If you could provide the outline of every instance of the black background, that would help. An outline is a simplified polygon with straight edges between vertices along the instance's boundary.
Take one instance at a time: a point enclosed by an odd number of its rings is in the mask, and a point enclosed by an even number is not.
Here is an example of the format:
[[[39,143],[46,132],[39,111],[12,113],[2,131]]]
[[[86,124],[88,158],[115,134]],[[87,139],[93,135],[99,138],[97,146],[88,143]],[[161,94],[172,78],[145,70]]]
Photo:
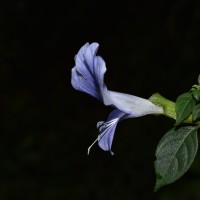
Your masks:
[[[200,63],[200,1],[181,0],[153,2],[131,1],[116,2],[84,1],[62,1],[35,2],[21,0],[0,2],[0,64],[1,112],[3,117],[1,121],[0,152],[0,199],[56,200],[103,199],[127,200],[131,199],[142,200],[156,199],[161,200],[189,200],[200,200],[200,155],[198,154],[191,168],[183,177],[173,184],[160,189],[157,193],[153,193],[155,178],[153,165],[156,146],[163,134],[173,126],[174,121],[164,117],[149,116],[122,121],[117,127],[113,145],[115,156],[101,150],[97,145],[92,148],[91,154],[87,156],[87,148],[96,138],[98,134],[96,127],[97,121],[106,119],[108,114],[112,109],[103,105],[95,99],[83,93],[75,91],[71,85],[71,69],[74,65],[74,57],[81,46],[88,42],[98,42],[100,46],[98,53],[105,59],[108,70],[105,79],[106,84],[110,90],[123,92],[147,98],[157,91],[174,102],[178,95],[189,90],[193,84],[197,83]]]

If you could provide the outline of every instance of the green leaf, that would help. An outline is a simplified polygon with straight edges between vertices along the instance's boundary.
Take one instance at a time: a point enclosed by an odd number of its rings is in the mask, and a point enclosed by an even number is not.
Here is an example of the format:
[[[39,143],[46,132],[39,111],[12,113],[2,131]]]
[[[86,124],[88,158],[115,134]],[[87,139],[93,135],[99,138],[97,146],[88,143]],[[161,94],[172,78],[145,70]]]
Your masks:
[[[200,86],[200,74],[198,77],[198,83]]]
[[[195,99],[198,101],[200,100],[200,89],[195,89],[191,91],[193,92],[192,93]]]
[[[196,102],[192,94],[188,92],[186,93],[185,93],[179,96],[176,101],[176,105],[175,109],[176,113],[176,125],[178,125],[182,122],[189,117],[194,107]]]
[[[156,179],[156,184],[154,192],[155,191],[156,191],[161,187],[168,184],[172,183],[178,179],[188,170],[192,163],[195,157],[197,150],[198,146],[197,131],[197,127],[193,126],[186,126],[184,127],[180,127],[178,130],[176,127],[170,130],[163,136],[158,145],[156,151],[156,158],[157,158],[154,164],[155,165]]]
[[[199,119],[200,117],[200,104],[197,104],[194,108],[192,114],[192,120],[194,121]]]

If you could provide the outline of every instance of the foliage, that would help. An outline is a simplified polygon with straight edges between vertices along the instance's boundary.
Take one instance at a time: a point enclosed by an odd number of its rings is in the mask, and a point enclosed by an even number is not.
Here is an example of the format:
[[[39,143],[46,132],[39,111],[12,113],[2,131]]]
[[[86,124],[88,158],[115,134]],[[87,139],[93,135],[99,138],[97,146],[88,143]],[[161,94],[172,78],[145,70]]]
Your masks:
[[[198,146],[198,140],[197,133],[200,126],[200,75],[198,78],[198,85],[194,85],[190,91],[182,94],[177,98],[175,106],[176,120],[175,126],[164,135],[161,139],[157,147],[156,152],[155,168],[156,178],[156,185],[154,190],[157,191],[161,187],[168,184],[172,183],[178,179],[189,169],[193,162],[195,158],[197,152]]]

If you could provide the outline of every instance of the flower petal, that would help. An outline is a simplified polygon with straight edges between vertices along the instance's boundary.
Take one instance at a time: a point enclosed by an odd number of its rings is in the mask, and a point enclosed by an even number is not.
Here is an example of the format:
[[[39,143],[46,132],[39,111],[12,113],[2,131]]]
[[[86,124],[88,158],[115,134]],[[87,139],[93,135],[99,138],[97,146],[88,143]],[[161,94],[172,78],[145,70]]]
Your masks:
[[[106,122],[101,122],[97,123],[97,127],[99,128],[100,134],[98,137],[98,143],[101,148],[105,151],[110,151],[112,155],[114,153],[111,150],[111,148],[113,140],[116,127],[119,121],[120,121],[127,117],[127,114],[117,109],[116,109],[110,113]]]
[[[102,100],[101,90],[105,87],[104,82],[104,75],[106,71],[105,63],[103,59],[99,56],[95,56],[98,49],[98,43],[93,43],[89,45],[89,43],[86,43],[79,51],[77,55],[75,57],[75,65],[73,69],[72,70],[72,77],[71,82],[73,87],[76,89],[89,94],[92,96],[98,98],[96,99]]]
[[[130,116],[137,117],[143,116],[149,114],[159,114],[163,113],[163,108],[158,106],[154,104],[150,101],[146,99],[142,98],[132,95],[111,91],[105,89],[102,94],[103,96],[103,100],[105,105],[111,105],[126,113],[130,115]]]
[[[98,137],[88,149],[88,155],[91,148],[96,141],[98,141],[99,145],[103,150],[107,151],[111,151],[111,148],[115,130],[118,122],[126,118],[137,117],[149,114],[163,114],[163,108],[158,106],[154,104],[150,101],[136,96],[107,90],[107,88],[104,83],[104,75],[106,71],[105,61],[100,56],[96,56],[98,48],[98,43],[91,43],[93,44],[86,43],[79,51],[75,58],[75,65],[72,69],[72,76],[71,80],[72,86],[76,89],[86,93],[104,102],[105,105],[110,105],[116,108],[115,110],[110,113],[106,122],[99,122],[97,125],[101,134]]]
[[[100,56],[96,56],[98,48],[98,43],[91,43],[93,44],[86,43],[79,51],[75,58],[75,65],[72,71],[72,78],[71,82],[74,88],[89,94],[94,97],[104,102],[105,105],[110,105],[124,112],[137,117],[149,114],[159,114],[163,113],[163,108],[153,104],[153,103],[146,99],[131,95],[107,90],[107,89],[104,83],[104,75],[106,71],[105,61]]]

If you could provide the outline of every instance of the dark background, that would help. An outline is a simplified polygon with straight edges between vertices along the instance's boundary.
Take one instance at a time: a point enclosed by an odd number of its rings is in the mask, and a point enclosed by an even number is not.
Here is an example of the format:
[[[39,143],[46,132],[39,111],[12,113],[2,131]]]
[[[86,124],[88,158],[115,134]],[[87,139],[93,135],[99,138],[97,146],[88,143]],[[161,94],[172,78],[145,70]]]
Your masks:
[[[95,99],[83,93],[75,91],[70,84],[71,69],[74,65],[74,56],[82,45],[88,42],[98,42],[100,46],[98,54],[102,56],[106,62],[108,70],[105,79],[107,85],[110,90],[124,92],[147,98],[157,91],[174,102],[178,95],[189,90],[197,81],[200,63],[200,1],[180,0],[155,2],[129,1],[118,2],[82,1],[60,1],[36,2],[22,1],[1,1],[0,6],[0,80],[1,96],[0,101],[2,118],[1,123],[0,146],[0,199],[57,200],[88,200],[92,199],[139,200],[176,200],[200,200],[200,157],[199,152],[192,167],[183,177],[173,184],[165,187],[154,194],[153,189],[155,182],[155,177],[153,165],[156,146],[163,134],[173,126],[174,121],[164,117],[147,116],[142,118],[124,120],[118,125],[113,145],[114,156],[99,149],[97,145],[92,148],[90,156],[87,156],[87,148],[97,137],[96,121],[105,120],[112,109],[103,105]]]

